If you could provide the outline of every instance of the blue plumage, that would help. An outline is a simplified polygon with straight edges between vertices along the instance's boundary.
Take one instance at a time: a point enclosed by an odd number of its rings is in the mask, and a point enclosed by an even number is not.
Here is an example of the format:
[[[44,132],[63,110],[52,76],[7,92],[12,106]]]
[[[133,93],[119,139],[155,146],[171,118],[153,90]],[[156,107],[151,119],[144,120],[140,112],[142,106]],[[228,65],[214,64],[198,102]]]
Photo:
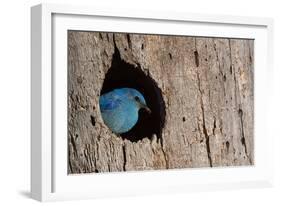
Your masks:
[[[134,127],[138,120],[138,113],[139,109],[143,108],[150,112],[150,109],[147,107],[146,102],[143,96],[140,92],[135,89],[129,88],[121,88],[119,89],[115,89],[112,91],[101,95],[99,102],[102,116],[104,122],[114,133],[119,134],[127,132]]]

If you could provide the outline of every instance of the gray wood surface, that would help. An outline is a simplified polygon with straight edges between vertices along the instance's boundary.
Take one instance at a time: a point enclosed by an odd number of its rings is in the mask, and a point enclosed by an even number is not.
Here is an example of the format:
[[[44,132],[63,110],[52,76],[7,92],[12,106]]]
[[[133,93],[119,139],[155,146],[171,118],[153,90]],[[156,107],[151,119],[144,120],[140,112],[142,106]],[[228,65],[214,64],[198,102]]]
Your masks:
[[[170,36],[125,34],[69,31],[68,36],[68,168],[68,174],[81,173],[163,169],[250,165],[254,164],[254,139],[253,135],[254,107],[254,40]],[[116,46],[119,52],[121,59],[132,65],[138,66],[155,81],[162,92],[166,112],[165,123],[160,138],[155,135],[134,142],[115,135],[104,124],[101,117],[98,101],[105,76],[111,65]]]

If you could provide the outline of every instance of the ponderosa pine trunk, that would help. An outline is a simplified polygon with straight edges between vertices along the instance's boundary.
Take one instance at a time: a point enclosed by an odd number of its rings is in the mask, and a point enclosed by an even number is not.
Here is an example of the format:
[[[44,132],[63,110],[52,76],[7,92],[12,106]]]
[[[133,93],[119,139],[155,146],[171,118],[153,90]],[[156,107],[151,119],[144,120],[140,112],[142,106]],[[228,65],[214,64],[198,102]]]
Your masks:
[[[68,162],[68,174],[80,173],[122,171],[163,169],[250,165],[254,164],[254,143],[253,139],[254,111],[254,53],[254,40],[244,39],[210,38],[155,35],[121,34],[115,33],[68,31]],[[105,75],[111,67],[113,56],[117,49],[122,60],[141,69],[147,75],[154,79],[162,94],[165,107],[165,122],[160,136],[155,134],[137,141],[132,141],[113,134],[103,122],[99,108],[99,98]]]

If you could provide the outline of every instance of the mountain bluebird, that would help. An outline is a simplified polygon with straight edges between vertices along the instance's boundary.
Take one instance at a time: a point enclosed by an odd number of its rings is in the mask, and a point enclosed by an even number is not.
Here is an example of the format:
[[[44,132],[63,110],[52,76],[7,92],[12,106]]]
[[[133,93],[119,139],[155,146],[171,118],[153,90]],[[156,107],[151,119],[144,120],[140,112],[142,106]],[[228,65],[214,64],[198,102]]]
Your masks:
[[[120,88],[101,95],[99,102],[102,116],[104,122],[113,132],[117,134],[121,134],[127,132],[134,127],[138,120],[139,115],[138,113],[141,108],[144,108],[149,114],[152,111],[149,109],[143,96],[140,92],[135,89],[131,88]]]

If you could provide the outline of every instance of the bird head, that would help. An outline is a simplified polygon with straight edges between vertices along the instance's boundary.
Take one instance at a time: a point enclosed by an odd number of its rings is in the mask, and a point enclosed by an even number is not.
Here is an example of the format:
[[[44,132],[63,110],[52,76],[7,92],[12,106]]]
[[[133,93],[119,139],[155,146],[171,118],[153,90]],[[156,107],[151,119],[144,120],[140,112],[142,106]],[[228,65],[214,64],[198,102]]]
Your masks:
[[[150,115],[151,111],[149,107],[148,107],[144,98],[142,94],[136,90],[134,89],[130,90],[130,92],[132,94],[130,94],[132,101],[136,104],[139,109],[143,109],[141,108],[145,109]]]

